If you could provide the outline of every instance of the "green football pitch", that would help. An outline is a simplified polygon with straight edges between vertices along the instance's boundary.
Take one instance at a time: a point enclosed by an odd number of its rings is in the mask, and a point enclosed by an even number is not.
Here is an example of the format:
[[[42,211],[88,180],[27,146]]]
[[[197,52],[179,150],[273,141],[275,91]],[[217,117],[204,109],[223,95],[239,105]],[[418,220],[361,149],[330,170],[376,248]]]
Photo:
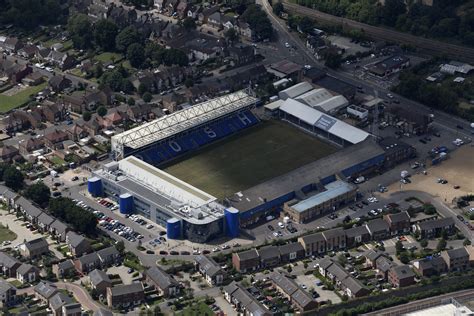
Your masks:
[[[335,148],[300,130],[284,122],[276,121],[265,122],[183,157],[164,168],[164,170],[182,180],[191,184],[200,189],[221,199],[232,194],[288,172],[306,164],[326,156],[336,151]]]

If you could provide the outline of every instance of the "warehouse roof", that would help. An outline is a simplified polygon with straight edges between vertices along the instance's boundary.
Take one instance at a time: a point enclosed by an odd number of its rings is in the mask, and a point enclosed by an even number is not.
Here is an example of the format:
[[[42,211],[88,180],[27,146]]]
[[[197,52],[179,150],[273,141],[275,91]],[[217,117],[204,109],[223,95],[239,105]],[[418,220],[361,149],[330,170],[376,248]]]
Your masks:
[[[306,104],[312,107],[316,106],[322,102],[327,100],[333,97],[333,96],[328,90],[323,88],[318,88],[320,89],[313,89],[297,97],[296,100],[297,100]]]
[[[337,95],[339,96],[334,96],[316,105],[317,108],[327,113],[335,112],[336,111],[340,109],[349,105],[349,101],[343,96],[341,95]]]
[[[318,110],[310,107],[298,101],[291,99],[287,99],[283,105],[281,105],[280,110],[295,117],[308,124],[323,130],[348,142],[354,144],[361,142],[366,139],[369,135],[367,132],[348,124],[333,117],[329,116]]]
[[[324,186],[325,190],[302,201],[290,207],[298,212],[303,212],[316,206],[332,200],[337,197],[350,192],[356,189],[356,186],[350,183],[341,180],[337,180],[328,184]]]
[[[308,82],[304,81],[302,82],[297,84],[283,90],[279,92],[279,95],[281,99],[285,100],[288,98],[295,98],[313,89],[313,86]]]

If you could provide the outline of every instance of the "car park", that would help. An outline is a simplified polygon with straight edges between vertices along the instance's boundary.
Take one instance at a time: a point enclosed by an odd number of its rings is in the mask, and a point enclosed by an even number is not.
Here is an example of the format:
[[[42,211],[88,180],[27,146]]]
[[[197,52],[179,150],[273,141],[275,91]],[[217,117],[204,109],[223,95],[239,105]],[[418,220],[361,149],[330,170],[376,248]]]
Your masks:
[[[269,225],[267,226],[270,231],[274,231],[274,227],[271,225]]]

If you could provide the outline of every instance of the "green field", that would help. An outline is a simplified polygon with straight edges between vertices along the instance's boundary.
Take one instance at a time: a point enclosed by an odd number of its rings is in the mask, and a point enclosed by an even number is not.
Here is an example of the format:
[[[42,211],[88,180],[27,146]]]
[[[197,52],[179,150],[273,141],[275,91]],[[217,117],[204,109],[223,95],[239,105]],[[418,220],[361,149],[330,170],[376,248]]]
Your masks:
[[[7,96],[0,93],[0,113],[4,113],[21,106],[28,102],[30,96],[35,94],[39,92],[44,89],[47,85],[47,83],[44,83],[37,86],[29,87],[16,94],[12,96]]]
[[[164,170],[180,179],[193,185],[202,190],[220,198],[227,196],[288,172],[308,163],[319,159],[335,152],[335,148],[309,135],[294,127],[282,122],[272,121],[262,123],[243,132],[184,157]]]
[[[1,224],[0,225],[0,242],[7,241],[12,241],[16,239],[17,238],[17,234],[10,230],[6,227]]]
[[[93,59],[97,61],[105,63],[106,62],[110,61],[115,63],[122,60],[124,56],[118,53],[105,52],[95,56]]]

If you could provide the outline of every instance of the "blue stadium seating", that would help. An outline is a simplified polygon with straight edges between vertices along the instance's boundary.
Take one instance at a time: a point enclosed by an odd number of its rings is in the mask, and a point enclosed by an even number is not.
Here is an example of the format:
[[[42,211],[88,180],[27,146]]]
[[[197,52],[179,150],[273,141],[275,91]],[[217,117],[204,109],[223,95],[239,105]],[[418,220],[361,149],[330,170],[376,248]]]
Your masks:
[[[176,137],[171,140],[165,140],[146,149],[137,154],[147,162],[156,165],[164,163],[187,152],[191,151],[222,138],[254,125],[259,122],[258,118],[254,116],[252,112],[248,110],[243,112],[234,114],[218,121],[215,121],[191,131],[186,134]]]

